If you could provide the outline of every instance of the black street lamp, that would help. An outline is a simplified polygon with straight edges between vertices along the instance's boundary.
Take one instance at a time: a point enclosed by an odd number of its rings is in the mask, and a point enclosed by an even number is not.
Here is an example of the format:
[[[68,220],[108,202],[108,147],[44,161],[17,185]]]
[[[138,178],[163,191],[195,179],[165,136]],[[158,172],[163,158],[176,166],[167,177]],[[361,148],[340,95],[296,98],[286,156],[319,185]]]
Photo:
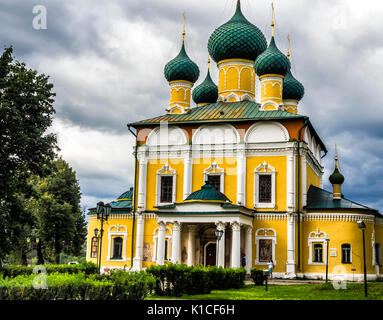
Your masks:
[[[217,240],[217,247],[216,260],[216,264],[218,267],[218,263],[219,261],[218,262],[219,248],[219,242],[221,239],[224,232],[223,230],[216,229],[215,233]]]
[[[363,238],[363,251],[364,269],[364,285],[365,297],[367,297],[367,281],[366,264],[365,247],[365,233],[366,225],[363,220],[359,220],[358,222],[357,220],[358,227],[362,230]]]
[[[96,211],[97,219],[101,221],[100,236],[100,246],[98,262],[99,273],[100,273],[101,263],[102,243],[102,239],[104,230],[103,227],[104,221],[107,221],[111,211],[111,207],[109,203],[105,204],[101,201],[98,204],[97,202],[97,207]]]
[[[324,239],[325,239],[326,243],[327,250],[326,257],[326,284],[328,281],[328,265],[329,249],[329,244],[330,238],[326,235]]]

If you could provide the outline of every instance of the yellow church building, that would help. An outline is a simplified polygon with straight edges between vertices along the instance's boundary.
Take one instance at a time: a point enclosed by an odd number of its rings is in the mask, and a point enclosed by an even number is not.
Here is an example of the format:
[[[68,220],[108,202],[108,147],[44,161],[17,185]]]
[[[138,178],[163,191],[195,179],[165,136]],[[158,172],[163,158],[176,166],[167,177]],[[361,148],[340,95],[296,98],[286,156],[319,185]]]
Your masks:
[[[335,151],[334,172],[329,178],[334,190],[327,191],[322,188],[323,169],[322,158],[329,152],[307,116],[299,115],[299,102],[304,94],[304,87],[292,74],[289,51],[286,55],[278,49],[274,34],[274,16],[271,26],[272,37],[268,42],[262,32],[243,15],[240,0],[231,19],[214,31],[208,41],[208,52],[218,69],[217,85],[211,77],[209,60],[205,79],[193,89],[200,75],[199,68],[188,56],[185,44],[185,27],[179,54],[165,65],[164,75],[169,83],[170,101],[165,114],[128,124],[128,128],[136,137],[134,186],[111,203],[111,212],[107,221],[103,222],[103,237],[93,231],[101,227],[95,208],[89,211],[87,260],[99,263],[103,272],[116,268],[131,270],[141,270],[154,264],[161,265],[167,262],[209,266],[240,267],[243,263],[248,272],[254,267],[265,269],[271,259],[274,265],[273,277],[288,278],[303,277],[316,279],[325,277],[327,266],[329,279],[361,280],[363,276],[363,245],[362,236],[364,232],[367,275],[368,279],[378,279],[382,271],[383,216],[375,210],[346,199],[340,190],[344,179],[338,165],[338,156]],[[357,226],[362,220],[366,227],[363,231]]]

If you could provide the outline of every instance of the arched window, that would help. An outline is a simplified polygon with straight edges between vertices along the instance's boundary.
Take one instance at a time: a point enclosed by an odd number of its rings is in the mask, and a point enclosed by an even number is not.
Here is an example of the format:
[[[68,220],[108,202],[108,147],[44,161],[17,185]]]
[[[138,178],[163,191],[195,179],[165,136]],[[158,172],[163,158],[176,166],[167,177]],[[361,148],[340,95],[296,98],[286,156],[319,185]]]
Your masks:
[[[382,266],[381,248],[381,245],[378,243],[375,243],[375,261],[377,265]]]
[[[115,237],[113,240],[113,254],[112,259],[121,259],[122,257],[122,251],[123,241],[121,237]]]
[[[94,236],[93,238],[92,236],[91,245],[91,253],[90,257],[93,258],[97,258],[98,248],[98,237]]]
[[[341,255],[342,263],[351,263],[351,245],[349,244],[342,244],[341,249]]]
[[[319,243],[317,243],[313,245],[314,256],[313,257],[313,262],[323,262],[323,245]]]

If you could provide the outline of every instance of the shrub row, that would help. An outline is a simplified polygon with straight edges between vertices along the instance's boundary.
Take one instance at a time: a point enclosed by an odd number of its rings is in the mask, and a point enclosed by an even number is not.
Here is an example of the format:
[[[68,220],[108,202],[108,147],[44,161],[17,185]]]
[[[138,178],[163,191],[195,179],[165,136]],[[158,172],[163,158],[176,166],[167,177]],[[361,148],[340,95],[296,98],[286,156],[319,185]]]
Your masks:
[[[51,264],[41,265],[46,269],[47,274],[56,273],[64,273],[71,274],[84,273],[88,275],[98,273],[98,269],[97,265],[91,262],[84,262],[80,264],[62,265],[64,264],[58,265],[49,265]],[[22,275],[30,275],[34,273],[33,271],[36,266],[8,265],[10,266],[4,266],[0,267],[0,274],[3,274],[3,277],[16,277]],[[40,268],[42,266],[37,266]]]
[[[255,285],[257,286],[257,285],[261,286],[263,285],[266,278],[266,277],[264,274],[262,269],[252,268],[250,271],[250,275]]]
[[[47,275],[38,274],[17,276],[13,278],[0,278],[0,300],[141,300],[154,289],[155,279],[150,275],[144,272],[126,272],[121,270],[113,273],[109,276],[101,277],[98,275],[86,275],[83,273],[72,274],[54,273]],[[36,289],[36,285],[41,287]]]
[[[156,266],[152,266],[146,269],[147,272],[153,275],[156,279],[155,294],[159,295],[174,296],[181,296],[184,294],[201,294],[210,293],[211,290],[222,290],[234,288],[239,288],[243,286],[246,274],[246,270],[243,268],[227,268],[217,267],[189,266],[182,264],[166,264],[168,265]]]

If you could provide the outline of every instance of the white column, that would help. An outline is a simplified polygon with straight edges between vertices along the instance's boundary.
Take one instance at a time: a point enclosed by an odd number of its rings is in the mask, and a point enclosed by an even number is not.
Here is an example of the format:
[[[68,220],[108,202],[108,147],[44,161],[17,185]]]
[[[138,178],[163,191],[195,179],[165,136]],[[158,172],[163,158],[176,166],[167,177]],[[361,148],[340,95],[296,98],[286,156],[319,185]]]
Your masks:
[[[294,212],[295,210],[295,156],[292,154],[287,156],[287,211],[290,212]]]
[[[295,277],[295,214],[289,213],[288,212],[287,221],[287,258],[286,271],[288,276],[291,277]]]
[[[186,156],[184,158],[184,176],[183,195],[183,200],[187,198],[190,194],[192,190],[192,162],[191,151],[188,151]]]
[[[173,223],[172,246],[172,262],[175,263],[180,263],[181,261],[180,253],[181,241],[181,237],[180,230],[181,232],[181,227],[180,223],[176,221],[176,222]]]
[[[223,232],[220,240],[217,239],[217,266],[220,267],[220,266],[223,267],[225,266],[225,230],[226,224],[221,222],[217,222],[219,223],[216,223],[217,229],[218,230]]]
[[[245,206],[246,204],[246,196],[246,163],[245,150],[245,146],[243,143],[238,145],[237,154],[237,204]]]
[[[306,206],[307,202],[307,175],[306,156],[304,155],[302,155],[301,168],[301,185],[302,203],[302,207]]]
[[[158,223],[159,227],[157,243],[157,265],[162,265],[164,264],[165,246],[165,238],[166,226],[164,222],[163,221],[159,221]]]
[[[250,273],[250,271],[252,267],[252,237],[253,229],[251,226],[247,226],[246,230],[244,231],[246,232],[245,247],[246,263],[246,267],[247,273]]]
[[[144,154],[139,157],[139,175],[138,196],[138,210],[143,212],[146,208],[146,192],[147,172],[147,160]]]
[[[195,237],[196,227],[195,225],[192,225],[188,226],[188,266],[193,266],[195,263]]]
[[[232,268],[236,268],[240,267],[240,225],[238,222],[234,222],[231,224],[232,232],[232,245],[231,256],[232,254],[231,261],[231,266]]]
[[[136,245],[136,249],[135,256],[133,260],[133,268],[136,270],[141,270],[142,268],[143,248],[144,226],[144,215],[145,214],[141,213],[137,215]]]

